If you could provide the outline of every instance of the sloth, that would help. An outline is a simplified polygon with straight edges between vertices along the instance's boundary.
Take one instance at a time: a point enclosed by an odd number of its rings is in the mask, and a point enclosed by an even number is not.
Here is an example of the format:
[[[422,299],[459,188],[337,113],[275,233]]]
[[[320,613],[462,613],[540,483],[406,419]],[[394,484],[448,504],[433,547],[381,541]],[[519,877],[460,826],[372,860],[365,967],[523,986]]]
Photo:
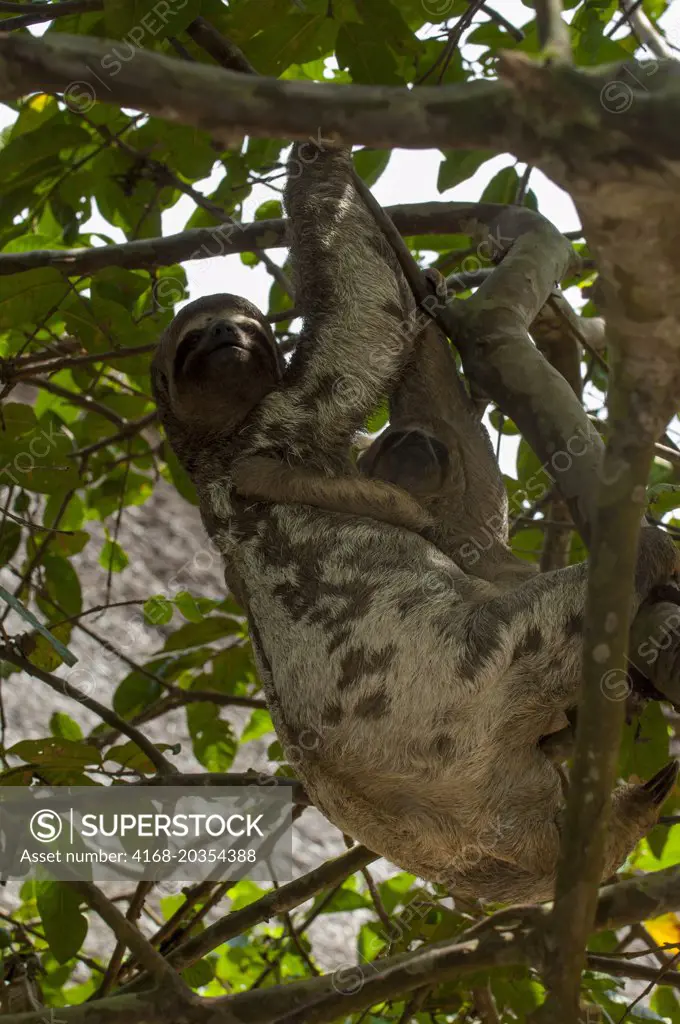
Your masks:
[[[563,735],[578,699],[587,577],[586,563],[538,575],[516,562],[508,548],[505,492],[490,444],[462,388],[448,343],[431,328],[418,328],[411,294],[386,240],[354,188],[350,150],[325,141],[308,155],[309,144],[294,145],[285,193],[298,307],[304,319],[300,340],[289,365],[284,367],[268,322],[250,301],[225,293],[184,306],[162,337],[152,365],[152,384],[167,438],[196,485],[204,526],[223,554],[227,583],[246,609],[256,663],[282,748],[315,804],[336,826],[398,866],[449,888],[455,896],[499,902],[544,900],[552,897],[565,805],[565,775],[544,748],[544,740]],[[677,775],[673,762],[646,783],[617,786],[606,841],[606,878],[654,823]],[[676,549],[662,530],[641,530],[633,610],[679,571]],[[363,475],[350,454],[352,438],[386,394],[391,394],[391,425],[364,456]],[[459,552],[484,532],[484,556],[466,572]],[[367,494],[381,495],[398,520],[368,514]],[[424,509],[428,521],[400,522],[395,511],[404,494],[404,509]],[[267,486],[284,488],[286,471],[294,498],[266,497]],[[332,489],[316,504],[312,493],[325,482]]]

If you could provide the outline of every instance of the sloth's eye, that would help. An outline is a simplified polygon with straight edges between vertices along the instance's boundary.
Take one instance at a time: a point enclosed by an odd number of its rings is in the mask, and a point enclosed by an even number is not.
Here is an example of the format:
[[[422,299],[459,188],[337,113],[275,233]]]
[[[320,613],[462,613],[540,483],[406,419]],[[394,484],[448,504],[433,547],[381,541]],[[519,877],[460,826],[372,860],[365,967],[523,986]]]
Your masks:
[[[176,352],[174,364],[175,373],[181,373],[185,365],[187,359],[191,351],[199,342],[203,334],[203,329],[197,329],[187,333],[182,339]]]

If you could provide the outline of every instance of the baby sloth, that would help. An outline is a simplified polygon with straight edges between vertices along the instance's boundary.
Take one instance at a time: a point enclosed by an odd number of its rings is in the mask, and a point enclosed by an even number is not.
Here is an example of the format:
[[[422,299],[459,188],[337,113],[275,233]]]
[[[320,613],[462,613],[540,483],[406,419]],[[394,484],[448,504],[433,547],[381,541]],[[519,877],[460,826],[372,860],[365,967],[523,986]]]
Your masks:
[[[540,744],[569,725],[567,715],[578,702],[587,570],[585,563],[538,576],[509,553],[505,490],[486,435],[466,398],[446,340],[417,324],[410,292],[382,235],[354,189],[349,151],[325,142],[310,158],[296,146],[286,194],[302,336],[289,366],[283,366],[263,314],[243,299],[223,294],[185,306],[162,337],[153,365],[153,386],[168,439],[196,485],[204,524],[223,554],[228,582],[247,610],[252,644],[276,730],[289,759],[315,803],[339,828],[406,870],[446,885],[457,895],[499,901],[548,899],[552,896],[565,800],[562,775]],[[605,876],[611,874],[654,823],[676,776],[673,763],[646,784],[617,787],[607,837]],[[648,528],[641,533],[634,608],[679,571],[677,553],[665,533]],[[391,425],[364,457],[365,478],[351,459],[351,440],[384,394],[390,394]],[[345,504],[323,508],[322,487]],[[372,501],[387,514],[368,512]]]

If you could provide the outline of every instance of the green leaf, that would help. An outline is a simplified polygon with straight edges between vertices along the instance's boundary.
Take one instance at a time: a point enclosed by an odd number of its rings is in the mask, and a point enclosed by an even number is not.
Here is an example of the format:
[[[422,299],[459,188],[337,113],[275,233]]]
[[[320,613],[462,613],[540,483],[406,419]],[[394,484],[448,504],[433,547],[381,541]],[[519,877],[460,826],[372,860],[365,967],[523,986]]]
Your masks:
[[[343,885],[323,907],[322,913],[326,914],[330,913],[343,912],[365,909],[373,905],[369,895],[354,891]]]
[[[286,762],[286,756],[279,740],[276,740],[270,744],[267,750],[267,758],[272,761]]]
[[[56,170],[60,167],[59,155],[62,150],[72,150],[92,145],[92,136],[84,127],[74,123],[65,123],[65,114],[51,119],[45,130],[15,135],[9,141],[0,151],[0,173],[5,182],[9,179],[24,176],[29,169],[34,173],[37,165],[47,175],[47,169]]]
[[[501,170],[493,177],[482,193],[481,202],[508,204],[514,204],[520,183],[520,178],[515,167],[510,166]]]
[[[59,964],[63,964],[76,955],[84,943],[88,930],[88,920],[80,911],[80,897],[76,889],[64,882],[54,881],[35,882],[37,907],[50,951]]]
[[[106,570],[118,573],[124,570],[129,563],[128,557],[121,545],[116,540],[108,539],[104,544],[98,560],[100,565]]]
[[[391,154],[391,150],[383,150],[377,149],[365,148],[353,154],[353,158],[356,171],[368,186],[372,187],[384,172],[390,160]]]
[[[61,534],[56,534],[49,538],[47,548],[49,553],[66,558],[79,553],[91,539],[91,535],[87,531],[81,530],[77,530],[69,535]]]
[[[282,203],[278,200],[267,200],[259,206],[255,212],[254,220],[258,220],[277,219],[283,216]]]
[[[380,405],[370,416],[366,424],[366,430],[369,434],[373,434],[377,433],[385,427],[389,418],[389,409],[387,401],[383,401]]]
[[[211,688],[223,693],[233,693],[242,692],[243,685],[255,682],[256,674],[252,653],[252,649],[249,645],[233,645],[219,652],[213,659],[213,672],[211,676]]]
[[[71,563],[65,558],[51,554],[43,556],[42,563],[45,569],[45,580],[47,593],[54,603],[48,601],[44,602],[41,597],[37,598],[39,606],[44,606],[45,613],[54,617],[55,611],[55,605],[59,609],[58,618],[77,616],[82,610],[82,596],[80,582],[76,571]]]
[[[649,700],[638,720],[626,726],[620,754],[619,771],[622,777],[634,775],[644,779],[651,778],[669,760],[669,746],[668,725],[659,702]]]
[[[215,976],[214,962],[209,958],[204,958],[181,971],[181,976],[188,986],[194,990],[200,988],[209,984]]]
[[[372,26],[361,23],[344,23],[339,29],[336,46],[336,57],[341,68],[348,69],[354,83],[369,84],[404,84],[399,72],[396,58],[383,39],[377,34]]]
[[[187,706],[187,722],[192,740],[194,753],[199,762],[209,771],[218,772],[228,771],[232,764],[238,745],[229,721],[219,718],[220,709],[209,703],[198,703]]]
[[[115,692],[113,700],[113,706],[116,713],[127,720],[138,714],[159,698],[162,688],[158,682],[138,671],[133,671],[121,681]]]
[[[240,738],[240,742],[243,743],[259,738],[266,734],[274,732],[274,727],[268,711],[264,709],[255,709]]]
[[[227,891],[226,895],[231,900],[230,911],[234,911],[242,909],[259,899],[265,894],[265,890],[255,883],[247,879],[239,882]]]
[[[260,4],[258,31],[248,43],[246,50],[247,55],[260,74],[278,76],[293,64],[304,64],[310,61],[330,54],[337,30],[337,24],[334,19],[326,18],[325,13],[311,14],[289,8],[285,16],[271,19],[262,19],[263,12]]]
[[[165,7],[161,7],[157,0],[104,0],[104,9],[106,33],[110,38],[126,38],[130,45],[138,47],[149,48],[155,38],[162,39],[177,35],[201,13],[201,0],[185,0],[181,3],[169,4]],[[119,73],[122,59],[117,48],[112,48],[111,53],[101,60],[102,69],[112,76]],[[126,53],[125,48],[119,48],[122,54]]]
[[[47,637],[43,631],[33,630],[21,638],[21,647],[22,651],[32,664],[47,671],[52,671],[65,661],[75,664],[77,660],[73,654],[69,653],[66,644],[69,642],[72,628],[70,624],[54,625],[47,633],[51,634]],[[54,640],[59,641],[56,646]],[[70,658],[65,657],[68,652]]]
[[[52,766],[64,769],[99,765],[101,761],[100,751],[92,745],[66,738],[49,737],[44,739],[24,740],[17,742],[6,752],[20,758],[25,762]]]
[[[50,415],[40,417],[31,433],[10,439],[0,433],[0,482],[7,484],[9,482],[26,490],[47,493],[63,492],[78,487],[80,481],[75,461],[70,457],[73,443],[62,429],[63,424]]]
[[[517,474],[524,498],[530,502],[535,502],[546,494],[552,485],[552,479],[548,474],[540,461],[527,442],[522,438],[518,447],[517,462]]]
[[[152,485],[149,479],[141,474],[130,471],[122,474],[110,473],[98,486],[88,491],[88,506],[102,520],[117,513],[120,506],[135,505],[143,504],[150,496],[152,492]]]
[[[112,761],[124,767],[143,774],[153,774],[158,770],[146,754],[132,741],[127,742],[110,748],[104,756],[104,761]],[[173,744],[160,743],[154,744],[160,752],[174,749]]]
[[[654,990],[653,994],[650,1001],[650,1007],[673,1024],[680,1024],[680,1003],[674,990],[661,982]]]
[[[417,880],[415,876],[407,872],[400,872],[384,882],[379,884],[378,889],[384,906],[388,914],[392,914],[396,908],[401,903],[408,904],[408,899],[404,899],[406,895]]]
[[[456,150],[445,152],[439,168],[437,187],[440,193],[452,188],[473,176],[484,163],[495,155],[492,151],[484,150]]]
[[[143,610],[145,620],[151,625],[156,626],[163,626],[170,622],[173,616],[174,611],[172,603],[162,595],[157,595],[150,598],[144,603]]]
[[[5,442],[15,440],[32,432],[37,426],[36,414],[30,406],[23,404],[10,402],[2,406],[2,419],[0,425],[0,454],[3,450]]]
[[[31,328],[48,318],[51,310],[56,307],[65,296],[68,289],[63,278],[55,269],[47,267],[28,271],[17,275],[8,275],[0,278],[0,333],[8,330],[22,327]]]
[[[232,635],[239,631],[240,625],[235,619],[225,616],[212,616],[196,623],[192,622],[179,628],[167,638],[163,650],[168,651],[178,650],[201,645]]]
[[[16,524],[7,519],[5,519],[0,527],[0,566],[6,565],[12,558],[18,549],[21,539],[21,528]]]
[[[649,488],[648,495],[648,501],[650,506],[650,510],[655,518],[661,518],[666,514],[680,507],[680,486],[673,484],[659,483]]]
[[[52,714],[49,725],[52,735],[56,738],[65,739],[71,741],[79,741],[83,739],[83,734],[80,725],[75,721],[66,713],[57,711]]]
[[[182,591],[177,594],[174,599],[174,603],[184,617],[190,622],[194,623],[201,622],[204,618],[203,613],[196,599],[187,591]]]
[[[498,408],[493,408],[489,415],[490,422],[495,429],[505,435],[519,435],[519,430],[512,420],[502,414]]]

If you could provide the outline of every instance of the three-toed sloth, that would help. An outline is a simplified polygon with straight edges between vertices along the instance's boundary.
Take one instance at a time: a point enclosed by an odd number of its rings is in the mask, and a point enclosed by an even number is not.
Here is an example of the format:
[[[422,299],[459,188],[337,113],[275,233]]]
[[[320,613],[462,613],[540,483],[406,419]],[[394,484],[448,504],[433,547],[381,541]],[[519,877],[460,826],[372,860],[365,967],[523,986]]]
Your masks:
[[[399,866],[466,896],[496,901],[543,900],[552,896],[565,800],[564,774],[546,753],[545,739],[563,730],[578,699],[587,570],[585,563],[540,575],[514,558],[508,548],[506,492],[488,439],[461,384],[449,345],[434,325],[419,326],[410,292],[388,245],[354,188],[349,150],[327,143],[310,155],[295,148],[286,192],[297,306],[304,320],[300,341],[286,368],[264,315],[246,300],[224,293],[183,307],[162,338],[153,366],[153,385],[168,440],[196,484],[204,525],[223,553],[227,580],[247,609],[253,647],[277,734],[312,800],[338,827]],[[605,874],[609,875],[653,824],[676,775],[673,764],[645,784],[617,787],[607,841]],[[645,528],[640,543],[634,608],[678,570],[676,551],[665,533]],[[384,395],[390,394],[390,424],[357,466],[351,455],[351,440]],[[462,550],[482,552],[466,566]]]

